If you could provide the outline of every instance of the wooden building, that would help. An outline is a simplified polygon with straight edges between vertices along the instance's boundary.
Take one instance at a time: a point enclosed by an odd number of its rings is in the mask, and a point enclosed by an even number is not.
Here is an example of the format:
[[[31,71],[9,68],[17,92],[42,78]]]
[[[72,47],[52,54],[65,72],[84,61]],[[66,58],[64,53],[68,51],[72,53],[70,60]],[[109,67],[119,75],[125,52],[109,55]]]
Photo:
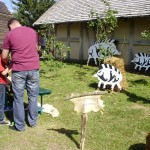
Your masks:
[[[89,15],[92,10],[98,13],[103,18],[107,8],[101,0],[61,0],[56,3],[43,14],[33,25],[46,24],[54,24],[55,28],[56,34],[57,39],[64,42],[68,46],[72,47],[72,51],[69,59],[82,60],[87,60],[88,56],[88,49],[91,44],[96,41],[95,32],[87,27],[87,21],[96,18],[90,18]],[[121,52],[121,56],[119,56],[123,58],[125,65],[130,65],[135,53],[140,52],[145,52],[150,54],[150,40],[143,40],[141,34],[142,31],[146,30],[150,31],[150,0],[107,0],[110,4],[110,8],[117,11],[116,17],[118,18],[118,25],[115,30],[112,34],[111,38],[118,40],[117,49]]]
[[[8,30],[7,23],[7,21],[11,18],[11,14],[8,10],[4,3],[1,1],[0,2],[0,48],[3,41],[5,35]]]

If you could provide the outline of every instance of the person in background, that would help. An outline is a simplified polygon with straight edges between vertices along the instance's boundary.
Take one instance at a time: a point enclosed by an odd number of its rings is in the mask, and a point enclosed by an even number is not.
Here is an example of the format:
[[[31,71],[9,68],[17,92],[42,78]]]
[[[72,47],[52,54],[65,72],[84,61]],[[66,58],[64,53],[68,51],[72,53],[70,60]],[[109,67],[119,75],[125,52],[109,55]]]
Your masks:
[[[45,50],[46,44],[46,40],[44,36],[42,36],[40,40],[41,49],[44,50]]]
[[[28,102],[28,114],[27,112],[28,123],[30,127],[35,127],[37,123],[38,114],[38,110],[37,103],[39,91],[39,70],[40,66],[39,57],[37,50],[37,41],[38,43],[36,31],[29,27],[23,26],[21,24],[16,18],[13,18],[8,21],[8,27],[10,31],[7,33],[4,39],[2,49],[3,47],[2,55],[2,59],[4,63],[7,63],[7,60],[9,52],[11,53],[12,65],[12,88],[14,95],[13,108],[14,126],[10,126],[11,129],[14,129],[18,131],[24,131],[25,129],[25,119],[24,102],[23,98],[24,96],[24,92],[25,88],[27,90]]]
[[[11,123],[9,122],[4,120],[4,113],[5,101],[6,85],[7,84],[11,83],[8,81],[6,76],[11,72],[11,63],[9,66],[5,66],[1,59],[2,48],[1,50],[0,48],[0,125],[8,125]]]

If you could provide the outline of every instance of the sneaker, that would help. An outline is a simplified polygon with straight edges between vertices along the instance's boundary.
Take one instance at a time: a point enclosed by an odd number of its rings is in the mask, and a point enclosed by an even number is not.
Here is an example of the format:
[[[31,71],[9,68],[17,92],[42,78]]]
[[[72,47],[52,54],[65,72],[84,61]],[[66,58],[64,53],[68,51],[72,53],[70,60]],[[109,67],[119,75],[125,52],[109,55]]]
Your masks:
[[[16,131],[24,131],[26,129],[22,130],[18,130],[14,125],[10,125],[9,128],[10,129]]]
[[[10,125],[10,122],[8,122],[4,120],[2,120],[1,122],[0,120],[0,125]]]
[[[37,126],[35,125],[31,126],[31,125],[28,127],[35,128]]]

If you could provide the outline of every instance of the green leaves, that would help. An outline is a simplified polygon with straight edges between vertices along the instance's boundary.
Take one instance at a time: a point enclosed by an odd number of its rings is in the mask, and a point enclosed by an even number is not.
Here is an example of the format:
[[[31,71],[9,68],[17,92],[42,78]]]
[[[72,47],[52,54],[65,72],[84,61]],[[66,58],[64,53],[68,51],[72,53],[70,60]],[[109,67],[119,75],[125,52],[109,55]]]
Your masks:
[[[89,21],[88,23],[88,27],[92,28],[96,33],[96,37],[98,42],[102,41],[103,40],[107,42],[108,42],[109,37],[108,39],[108,37],[113,30],[114,32],[114,30],[117,25],[117,19],[115,15],[116,13],[117,15],[117,11],[113,10],[110,9],[109,1],[108,3],[107,0],[100,0],[104,3],[105,7],[109,7],[108,8],[104,14],[104,16],[100,16],[100,14],[99,14],[93,10],[92,9],[89,16],[92,18],[96,17],[96,19],[94,20]],[[110,51],[106,51],[102,49],[100,50],[105,54],[102,56],[111,56]],[[106,57],[103,57],[103,61],[105,58]]]
[[[108,9],[107,11],[106,11],[104,16],[103,17],[98,14],[98,13],[93,11],[93,10],[91,11],[89,16],[92,18],[96,16],[96,19],[94,20],[92,20],[88,22],[88,26],[96,31],[96,36],[98,41],[105,40],[106,40],[108,36],[114,29],[117,25],[117,19],[115,15],[116,13],[117,15],[117,11],[109,9],[111,8],[109,6]],[[103,0],[102,1],[104,2],[105,6],[108,6],[110,5],[109,4],[107,1]]]
[[[145,29],[142,33],[141,31],[141,35],[143,39],[146,39],[150,37],[150,32],[146,30]]]
[[[64,60],[66,57],[67,59],[68,53],[72,52],[71,51],[71,49],[72,48],[68,47],[61,42],[60,41],[56,41],[55,46],[56,48],[55,53],[56,51],[56,55],[61,61]]]
[[[17,1],[12,0],[12,2],[15,6],[16,13],[14,14],[16,18],[18,18],[21,22],[24,25],[32,27],[33,23],[48,9],[56,2],[53,0],[15,0]]]

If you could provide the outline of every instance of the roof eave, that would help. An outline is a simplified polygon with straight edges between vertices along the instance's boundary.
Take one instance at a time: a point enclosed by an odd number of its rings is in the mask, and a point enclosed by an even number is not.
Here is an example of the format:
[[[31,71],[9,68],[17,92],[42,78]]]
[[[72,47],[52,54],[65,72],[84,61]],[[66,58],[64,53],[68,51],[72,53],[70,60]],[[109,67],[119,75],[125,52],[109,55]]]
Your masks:
[[[69,20],[59,21],[55,20],[51,21],[53,20],[45,21],[41,21],[37,20],[33,25],[35,26],[35,25],[50,24],[56,24],[67,23],[80,22],[84,22],[96,19],[97,18],[90,18],[92,19],[88,19],[76,20]],[[125,15],[119,15],[115,17],[120,18],[127,18],[142,17],[150,17],[150,14],[142,14],[144,15],[139,14],[141,15],[137,14],[133,15],[129,14]]]

